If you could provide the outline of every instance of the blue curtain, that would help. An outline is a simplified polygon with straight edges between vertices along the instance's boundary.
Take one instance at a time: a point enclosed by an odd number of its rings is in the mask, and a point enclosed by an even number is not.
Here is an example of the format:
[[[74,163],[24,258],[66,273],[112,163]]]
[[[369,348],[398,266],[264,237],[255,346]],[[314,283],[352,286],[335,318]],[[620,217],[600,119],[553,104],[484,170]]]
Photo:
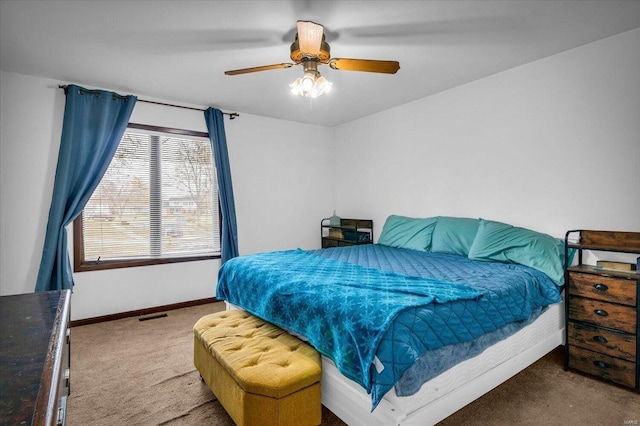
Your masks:
[[[69,85],[66,90],[66,100],[61,140],[53,191],[42,257],[36,284],[35,292],[52,290],[69,289],[73,287],[72,271],[67,246],[67,233],[65,227],[73,221],[81,212],[106,171],[117,148],[120,140],[126,128],[137,98],[133,96],[121,96],[112,92],[85,89],[74,85]]]
[[[229,162],[226,138],[224,127],[223,115],[220,110],[213,108],[208,108],[204,113],[216,165],[222,224],[221,232],[222,236],[221,247],[221,262],[224,263],[225,261],[238,256],[237,227],[230,166]]]

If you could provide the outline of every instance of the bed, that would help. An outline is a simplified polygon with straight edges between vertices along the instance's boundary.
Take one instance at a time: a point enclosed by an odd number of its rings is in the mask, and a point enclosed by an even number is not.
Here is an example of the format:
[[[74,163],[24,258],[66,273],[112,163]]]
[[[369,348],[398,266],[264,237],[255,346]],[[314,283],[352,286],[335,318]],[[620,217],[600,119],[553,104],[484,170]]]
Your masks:
[[[422,219],[390,216],[385,223],[378,243],[311,251],[293,250],[244,256],[229,261],[221,268],[217,288],[217,297],[279,326],[312,343],[323,356],[322,400],[325,405],[348,424],[433,424],[449,415],[518,372],[562,343],[563,325],[560,293],[564,275],[564,247],[561,240],[533,231],[483,219],[440,217]]]

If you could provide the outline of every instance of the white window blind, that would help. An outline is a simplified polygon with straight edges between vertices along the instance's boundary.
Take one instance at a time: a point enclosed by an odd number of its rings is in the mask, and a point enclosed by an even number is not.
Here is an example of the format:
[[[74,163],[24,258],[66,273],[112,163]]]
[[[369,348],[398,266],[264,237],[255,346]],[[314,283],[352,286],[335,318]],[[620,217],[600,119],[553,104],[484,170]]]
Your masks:
[[[185,137],[167,134],[127,129],[106,173],[84,209],[82,221],[84,262],[135,259],[155,259],[220,255],[218,188],[210,141],[206,139],[189,136]]]

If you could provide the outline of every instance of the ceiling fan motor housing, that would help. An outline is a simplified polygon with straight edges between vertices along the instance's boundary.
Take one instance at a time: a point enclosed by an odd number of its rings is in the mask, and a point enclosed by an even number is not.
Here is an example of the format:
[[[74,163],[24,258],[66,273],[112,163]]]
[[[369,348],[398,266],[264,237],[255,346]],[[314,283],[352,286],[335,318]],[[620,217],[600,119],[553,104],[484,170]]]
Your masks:
[[[318,55],[311,55],[300,50],[298,35],[296,35],[296,39],[292,44],[290,48],[290,57],[294,62],[299,63],[303,61],[303,59],[312,57],[313,58],[317,58],[320,62],[325,63],[329,60],[330,56],[330,48],[329,44],[325,42],[325,36],[323,35]]]

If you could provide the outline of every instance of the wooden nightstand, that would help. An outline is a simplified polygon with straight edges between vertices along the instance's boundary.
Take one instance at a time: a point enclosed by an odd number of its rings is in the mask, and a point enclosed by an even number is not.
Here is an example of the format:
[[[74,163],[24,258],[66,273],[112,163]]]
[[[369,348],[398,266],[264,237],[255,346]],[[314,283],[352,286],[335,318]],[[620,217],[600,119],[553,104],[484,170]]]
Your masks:
[[[566,312],[566,346],[565,369],[572,368],[640,391],[640,371],[639,367],[640,341],[640,321],[638,305],[640,286],[640,276],[634,271],[630,272],[606,270],[583,264],[583,250],[640,254],[640,233],[580,230],[567,232],[565,242],[568,249],[576,249],[578,253],[578,264],[566,268],[566,281],[568,289],[568,296],[565,292]],[[578,232],[578,242],[571,242],[575,237]]]
[[[321,220],[321,238],[322,248],[357,245],[364,244],[369,244],[373,243],[373,221],[365,219],[350,219],[340,218],[340,226],[335,226],[329,225],[329,217]]]

